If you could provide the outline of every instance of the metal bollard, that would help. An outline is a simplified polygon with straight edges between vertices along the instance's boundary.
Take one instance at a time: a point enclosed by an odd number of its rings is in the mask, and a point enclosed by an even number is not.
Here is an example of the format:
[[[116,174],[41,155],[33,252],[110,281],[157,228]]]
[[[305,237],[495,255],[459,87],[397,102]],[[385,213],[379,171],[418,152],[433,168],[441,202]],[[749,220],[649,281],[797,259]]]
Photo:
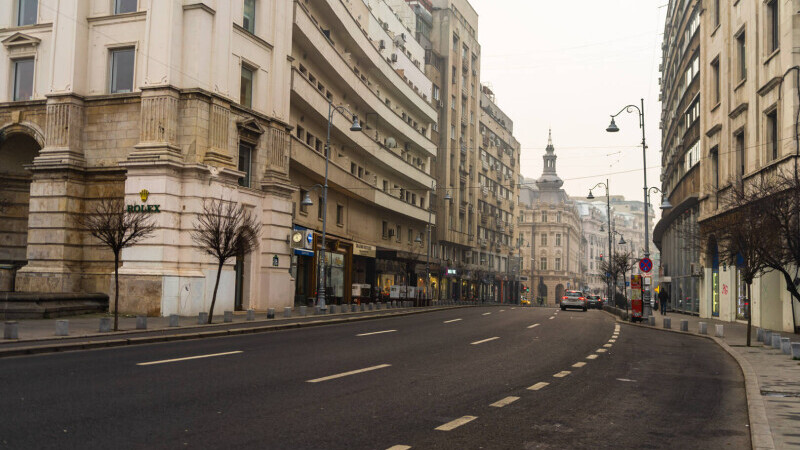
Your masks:
[[[336,314],[337,312],[337,305],[336,305],[330,304],[332,305],[328,305],[328,313],[331,314]]]
[[[365,303],[361,303],[360,306],[360,311],[362,312],[366,311],[366,305]]]
[[[179,316],[176,314],[170,314],[169,317],[169,327],[179,327]]]
[[[359,307],[359,305],[355,304],[351,304],[351,311],[349,312],[357,312]]]
[[[688,320],[684,319],[683,319],[681,320],[680,321],[680,331],[688,332],[689,329],[687,328],[689,327]]]
[[[4,339],[18,339],[18,322],[14,321],[6,321],[4,328]]]
[[[246,321],[254,321],[255,319],[255,310],[251,309],[248,309],[247,312]]]
[[[137,316],[136,319],[136,329],[139,330],[146,330],[147,328],[147,317],[145,316]]]
[[[671,329],[671,318],[666,317],[664,318],[663,319],[663,328],[666,329]]]
[[[308,310],[307,306],[300,306],[300,315],[303,316],[307,316],[308,313],[307,308]]]
[[[369,303],[367,306],[369,311],[373,311],[375,308],[375,304],[373,303]]]
[[[724,332],[723,325],[719,324],[718,324],[716,325],[715,326],[715,336],[718,337],[723,338],[724,336]]]
[[[111,318],[109,317],[102,317],[104,318],[100,318],[99,328],[99,332],[110,332],[111,330]]]
[[[290,307],[284,307],[284,312],[283,316],[286,318],[287,318],[291,317],[292,313],[292,308]]]
[[[315,315],[320,315],[322,314],[322,310],[320,306],[315,306],[315,312],[314,310]]]
[[[55,324],[55,335],[58,336],[68,336],[69,334],[69,321],[67,320],[57,320]]]
[[[800,343],[794,342],[792,342],[791,345],[792,355],[792,359],[796,360],[800,360]]]
[[[651,316],[653,315],[649,316],[648,317],[648,324],[652,326],[655,326],[656,322],[655,320],[655,316]]]
[[[757,341],[759,342],[763,342],[764,340],[764,330],[761,328],[757,328]]]
[[[773,333],[772,336],[772,347],[775,349],[780,349],[781,336],[778,334]]]
[[[198,324],[207,324],[208,322],[208,313],[206,312],[200,312],[198,315]]]
[[[274,319],[275,317],[275,309],[273,308],[268,308],[267,317],[269,319]]]
[[[772,338],[772,332],[768,330],[764,330],[763,341],[764,345],[767,346],[771,346]]]
[[[781,338],[781,349],[783,354],[791,355],[791,345],[790,338]]]
[[[224,311],[224,321],[225,323],[229,323],[233,322],[233,311]]]
[[[705,322],[699,322],[699,334],[704,335],[708,334],[707,333],[707,323]]]

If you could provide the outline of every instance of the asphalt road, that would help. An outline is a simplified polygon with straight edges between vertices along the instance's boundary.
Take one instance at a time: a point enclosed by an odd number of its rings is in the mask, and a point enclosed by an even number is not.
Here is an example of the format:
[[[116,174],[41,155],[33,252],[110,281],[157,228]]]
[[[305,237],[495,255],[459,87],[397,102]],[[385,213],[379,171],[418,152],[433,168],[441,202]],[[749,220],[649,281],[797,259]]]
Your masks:
[[[0,363],[0,448],[18,449],[73,448],[150,448],[402,449],[607,448],[750,448],[742,374],[733,360],[710,340],[620,325],[604,312],[500,307],[449,310],[417,315],[271,333],[3,359]]]

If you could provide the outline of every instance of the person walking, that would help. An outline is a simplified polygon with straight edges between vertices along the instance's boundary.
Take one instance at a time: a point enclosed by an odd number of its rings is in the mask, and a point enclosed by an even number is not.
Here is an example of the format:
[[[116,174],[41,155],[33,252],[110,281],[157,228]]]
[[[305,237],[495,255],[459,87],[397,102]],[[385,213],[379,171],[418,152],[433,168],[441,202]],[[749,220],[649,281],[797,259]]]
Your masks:
[[[662,315],[666,315],[667,303],[669,296],[666,289],[664,285],[663,284],[659,290],[659,293],[658,298],[659,296],[660,311]]]

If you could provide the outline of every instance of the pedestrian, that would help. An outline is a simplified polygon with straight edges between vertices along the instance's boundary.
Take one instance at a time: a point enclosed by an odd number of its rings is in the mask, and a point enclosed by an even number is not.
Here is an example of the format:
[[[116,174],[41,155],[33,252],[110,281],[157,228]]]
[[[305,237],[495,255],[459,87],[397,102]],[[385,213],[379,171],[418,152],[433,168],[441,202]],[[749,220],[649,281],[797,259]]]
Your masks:
[[[660,311],[662,315],[666,315],[667,303],[669,296],[667,290],[664,285],[662,285],[659,291],[659,295]]]

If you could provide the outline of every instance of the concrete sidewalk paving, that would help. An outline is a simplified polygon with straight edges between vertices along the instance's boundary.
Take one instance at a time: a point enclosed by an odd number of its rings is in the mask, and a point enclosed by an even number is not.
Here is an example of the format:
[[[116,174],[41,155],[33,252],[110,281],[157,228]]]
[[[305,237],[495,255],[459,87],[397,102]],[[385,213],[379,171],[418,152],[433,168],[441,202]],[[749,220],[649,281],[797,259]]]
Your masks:
[[[723,338],[714,338],[734,356],[742,367],[747,382],[752,383],[753,390],[748,386],[748,407],[751,411],[761,409],[765,412],[769,432],[768,437],[764,428],[759,431],[759,425],[766,425],[752,422],[759,419],[751,414],[751,434],[753,438],[753,448],[800,448],[800,434],[798,430],[800,423],[800,362],[785,354],[779,349],[775,349],[757,340],[757,329],[753,326],[750,347],[746,346],[747,325],[736,322],[727,322],[670,312],[666,316],[656,313],[656,328],[663,328],[663,317],[671,318],[671,329],[680,332],[680,321],[687,320],[689,333],[699,334],[699,322],[706,322],[708,336],[715,336],[716,325],[723,325]],[[774,331],[792,342],[800,342],[800,334]]]

